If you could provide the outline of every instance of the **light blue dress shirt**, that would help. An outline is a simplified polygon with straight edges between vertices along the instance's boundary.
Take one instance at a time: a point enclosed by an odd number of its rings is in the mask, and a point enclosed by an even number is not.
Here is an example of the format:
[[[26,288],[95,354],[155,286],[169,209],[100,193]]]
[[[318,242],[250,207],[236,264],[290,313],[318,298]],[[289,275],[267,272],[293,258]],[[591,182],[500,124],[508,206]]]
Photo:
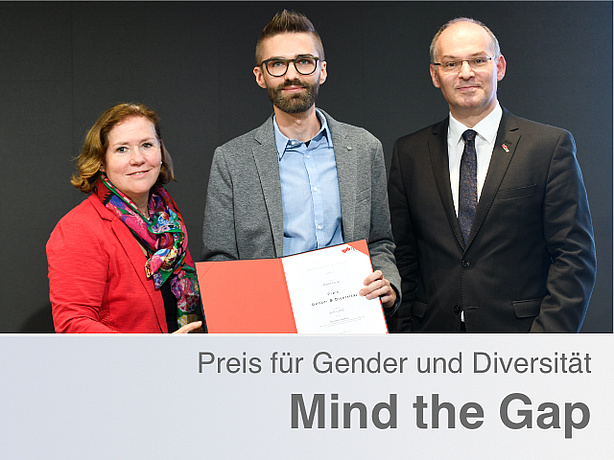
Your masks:
[[[324,116],[316,110],[321,127],[318,133],[307,143],[289,139],[281,133],[274,117],[273,119],[275,138],[278,155],[282,197],[284,232],[283,255],[285,256],[343,243],[340,198],[336,164],[331,134]]]

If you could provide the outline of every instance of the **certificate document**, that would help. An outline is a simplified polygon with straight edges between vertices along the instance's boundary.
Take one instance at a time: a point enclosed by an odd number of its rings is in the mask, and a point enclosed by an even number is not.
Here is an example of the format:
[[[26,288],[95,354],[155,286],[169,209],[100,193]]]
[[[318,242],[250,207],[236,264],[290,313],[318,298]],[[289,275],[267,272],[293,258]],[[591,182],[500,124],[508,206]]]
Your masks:
[[[368,300],[358,294],[366,277],[373,271],[366,240],[348,243],[277,259],[239,260],[196,263],[207,328],[210,333],[279,333],[332,334],[354,333],[361,334],[378,334],[387,332],[383,310],[379,299]]]
[[[364,287],[363,281],[373,271],[366,244],[357,244],[343,244],[292,256],[281,258],[296,325],[297,332],[306,334],[381,333],[387,332],[380,299],[368,300],[357,293]]]

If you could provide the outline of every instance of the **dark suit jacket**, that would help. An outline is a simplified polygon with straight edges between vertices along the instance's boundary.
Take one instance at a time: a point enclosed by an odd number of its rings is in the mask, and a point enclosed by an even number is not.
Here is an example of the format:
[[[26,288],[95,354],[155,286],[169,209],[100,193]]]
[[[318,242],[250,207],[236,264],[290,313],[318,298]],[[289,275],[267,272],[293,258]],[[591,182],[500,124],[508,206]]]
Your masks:
[[[263,125],[218,147],[214,155],[208,186],[203,229],[202,260],[223,260],[269,258],[283,257],[283,215],[281,187],[273,124],[271,116]],[[367,240],[374,269],[379,269],[400,294],[400,278],[395,263],[386,187],[386,170],[381,142],[365,129],[338,122],[323,111],[332,134],[337,168],[342,216],[342,228],[344,241],[349,242],[361,239]]]
[[[461,329],[460,312],[464,310],[466,331],[471,332],[565,332],[578,331],[582,324],[595,279],[596,263],[592,224],[581,172],[575,156],[575,143],[569,132],[516,117],[504,110],[494,149],[469,239],[465,248],[454,207],[449,177],[447,142],[448,119],[397,140],[394,149],[389,181],[389,195],[397,263],[402,278],[403,302],[398,313],[403,331],[453,332]]]

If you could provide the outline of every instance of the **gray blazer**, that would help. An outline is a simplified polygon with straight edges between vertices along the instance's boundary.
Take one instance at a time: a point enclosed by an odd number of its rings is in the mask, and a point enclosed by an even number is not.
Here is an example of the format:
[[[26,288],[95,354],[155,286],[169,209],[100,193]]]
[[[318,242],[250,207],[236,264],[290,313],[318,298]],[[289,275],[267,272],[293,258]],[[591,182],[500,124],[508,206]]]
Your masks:
[[[281,187],[272,116],[263,125],[222,145],[216,149],[211,167],[204,218],[201,260],[207,261],[245,259],[275,258],[283,256],[283,219]],[[332,134],[337,166],[342,215],[343,238],[347,242],[363,239],[367,240],[374,269],[380,269],[395,289],[400,300],[400,278],[395,262],[387,193],[385,164],[381,142],[365,129],[338,122],[323,111]]]

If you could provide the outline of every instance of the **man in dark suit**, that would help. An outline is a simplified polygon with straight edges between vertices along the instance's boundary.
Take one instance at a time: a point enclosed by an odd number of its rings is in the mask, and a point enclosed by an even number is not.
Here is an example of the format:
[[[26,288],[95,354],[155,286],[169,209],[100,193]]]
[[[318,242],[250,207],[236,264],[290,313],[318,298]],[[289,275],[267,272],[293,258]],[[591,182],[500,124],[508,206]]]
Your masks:
[[[401,331],[432,332],[575,332],[580,329],[595,281],[596,263],[593,232],[587,199],[573,138],[569,132],[516,117],[501,107],[497,99],[497,84],[505,76],[506,64],[495,35],[481,22],[459,17],[444,25],[432,40],[430,69],[433,85],[440,88],[451,112],[446,120],[399,139],[395,144],[389,180],[389,197],[397,263],[402,279],[402,304],[398,312],[398,324]]]
[[[202,260],[219,260],[275,258],[362,239],[367,241],[374,270],[364,281],[364,286],[357,292],[370,300],[379,297],[386,312],[392,313],[399,302],[400,278],[395,263],[386,187],[386,173],[382,145],[374,136],[364,129],[339,122],[314,105],[319,87],[326,80],[327,72],[322,43],[311,22],[301,14],[284,11],[275,16],[264,29],[256,47],[256,65],[253,70],[257,84],[266,90],[273,104],[273,114],[261,126],[218,147],[214,155],[207,192],[203,233]]]

